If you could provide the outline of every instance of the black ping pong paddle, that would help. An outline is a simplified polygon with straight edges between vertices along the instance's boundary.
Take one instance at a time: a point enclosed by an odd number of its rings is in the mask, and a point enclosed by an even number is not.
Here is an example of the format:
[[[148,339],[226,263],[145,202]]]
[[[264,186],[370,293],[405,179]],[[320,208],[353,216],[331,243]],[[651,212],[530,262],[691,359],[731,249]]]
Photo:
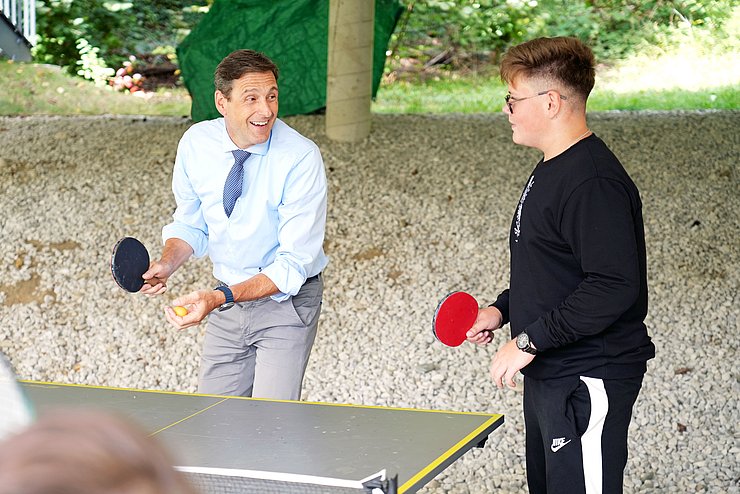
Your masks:
[[[456,291],[448,294],[440,301],[435,311],[433,319],[433,332],[436,339],[445,345],[453,347],[461,345],[466,339],[466,333],[476,321],[479,309],[476,299],[471,295],[465,292],[460,291]]]
[[[142,288],[145,283],[152,285],[164,282],[156,278],[145,280],[141,277],[149,268],[150,262],[150,258],[146,247],[138,240],[132,237],[123,237],[115,245],[112,253],[110,265],[113,278],[120,287],[129,292],[137,292]]]

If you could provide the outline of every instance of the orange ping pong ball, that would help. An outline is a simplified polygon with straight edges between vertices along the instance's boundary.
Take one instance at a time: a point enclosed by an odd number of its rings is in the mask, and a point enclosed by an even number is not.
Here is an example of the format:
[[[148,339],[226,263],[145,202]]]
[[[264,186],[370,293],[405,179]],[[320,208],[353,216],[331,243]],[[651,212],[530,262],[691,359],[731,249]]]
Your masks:
[[[184,307],[180,306],[174,306],[173,309],[176,315],[182,317],[188,314],[188,310]]]

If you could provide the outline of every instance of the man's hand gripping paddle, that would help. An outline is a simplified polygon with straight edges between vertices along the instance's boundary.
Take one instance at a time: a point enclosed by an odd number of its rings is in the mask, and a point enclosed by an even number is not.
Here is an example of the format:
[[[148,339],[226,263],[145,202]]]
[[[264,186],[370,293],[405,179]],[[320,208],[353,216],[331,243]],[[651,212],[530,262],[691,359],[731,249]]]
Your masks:
[[[120,287],[129,292],[138,292],[143,286],[146,283],[152,286],[163,282],[155,277],[148,280],[144,280],[142,276],[149,268],[150,262],[150,258],[146,247],[137,239],[130,237],[124,237],[118,241],[114,247],[111,259],[111,271],[114,279]]]
[[[435,311],[433,319],[433,331],[436,339],[445,345],[452,347],[460,346],[466,339],[466,333],[476,321],[479,309],[478,304],[475,298],[467,293],[459,291],[455,291],[445,296],[439,303]]]

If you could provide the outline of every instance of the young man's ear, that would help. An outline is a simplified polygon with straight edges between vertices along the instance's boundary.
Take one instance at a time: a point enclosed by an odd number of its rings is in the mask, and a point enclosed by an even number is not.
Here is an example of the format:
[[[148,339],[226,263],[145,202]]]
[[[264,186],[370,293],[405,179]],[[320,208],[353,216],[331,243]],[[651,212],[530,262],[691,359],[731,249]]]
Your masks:
[[[554,116],[558,114],[561,106],[562,105],[562,101],[558,93],[552,91],[547,94],[547,99],[548,105],[547,109],[548,113]]]

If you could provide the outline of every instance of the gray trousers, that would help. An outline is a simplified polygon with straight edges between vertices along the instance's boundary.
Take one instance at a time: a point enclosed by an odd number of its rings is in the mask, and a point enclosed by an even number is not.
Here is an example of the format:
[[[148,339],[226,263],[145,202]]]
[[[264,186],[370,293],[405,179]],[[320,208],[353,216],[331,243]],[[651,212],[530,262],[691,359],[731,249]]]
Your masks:
[[[201,358],[198,392],[204,394],[228,395],[289,400],[300,400],[302,382],[316,334],[323,291],[323,281],[320,275],[308,280],[296,295],[281,303],[276,302],[269,297],[249,302],[238,303],[230,309],[222,312],[214,311],[209,315]]]

